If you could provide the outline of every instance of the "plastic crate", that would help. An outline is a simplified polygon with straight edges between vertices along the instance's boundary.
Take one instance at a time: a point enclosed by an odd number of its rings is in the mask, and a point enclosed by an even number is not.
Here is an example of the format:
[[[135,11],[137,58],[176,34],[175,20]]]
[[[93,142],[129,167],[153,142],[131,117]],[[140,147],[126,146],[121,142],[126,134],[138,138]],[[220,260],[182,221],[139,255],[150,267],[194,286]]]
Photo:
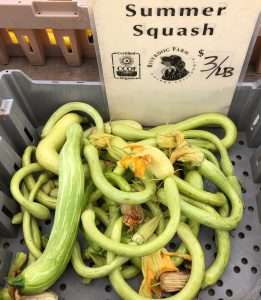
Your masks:
[[[90,57],[95,57],[95,52],[91,27],[88,11],[88,1],[75,1],[57,0],[53,1],[11,0],[6,1],[0,0],[0,64],[8,64],[10,57],[17,56],[26,56],[31,65],[44,65],[46,57],[64,57],[68,65],[73,66],[80,66],[83,58]]]
[[[7,186],[12,175],[20,164],[20,157],[26,144],[32,144],[37,142],[39,130],[53,111],[59,106],[70,101],[82,101],[93,105],[102,115],[104,119],[109,119],[107,104],[102,95],[102,85],[98,82],[89,83],[38,81],[33,81],[21,72],[13,70],[0,73],[0,174],[0,198],[0,285],[4,284],[4,280],[14,253],[18,251],[26,251],[21,231],[19,233],[11,223],[11,216],[17,212],[17,207],[11,197]],[[250,143],[254,137],[250,132],[253,125],[253,119],[257,113],[256,106],[261,97],[260,83],[245,85],[238,90],[230,108],[230,115],[237,124],[240,131],[236,143],[230,151],[230,156],[235,168],[235,172],[242,182],[245,203],[244,218],[239,227],[231,232],[231,258],[228,266],[221,279],[214,286],[200,292],[196,299],[201,300],[211,299],[216,300],[225,300],[229,299],[242,300],[256,300],[261,299],[261,198],[259,193],[258,202],[255,197],[260,191],[261,185],[253,182],[249,158],[254,157],[255,148],[248,148],[246,134]],[[65,272],[52,288],[59,295],[59,299],[68,300],[74,299],[81,300],[91,300],[95,299],[114,300],[120,299],[111,286],[107,279],[94,280],[90,285],[81,284],[81,278],[77,275],[70,264]],[[202,226],[201,233],[199,238],[206,257],[206,265],[208,266],[214,258],[216,247],[214,241],[214,231]],[[49,234],[51,226],[48,222],[40,222],[42,233]],[[173,250],[178,243],[176,238],[168,244],[168,248]],[[130,282],[134,287],[138,288],[141,278],[136,278]],[[257,129],[253,134],[260,134],[258,122],[256,122]],[[213,191],[213,186],[207,185],[208,190]],[[83,239],[79,237],[83,243]]]

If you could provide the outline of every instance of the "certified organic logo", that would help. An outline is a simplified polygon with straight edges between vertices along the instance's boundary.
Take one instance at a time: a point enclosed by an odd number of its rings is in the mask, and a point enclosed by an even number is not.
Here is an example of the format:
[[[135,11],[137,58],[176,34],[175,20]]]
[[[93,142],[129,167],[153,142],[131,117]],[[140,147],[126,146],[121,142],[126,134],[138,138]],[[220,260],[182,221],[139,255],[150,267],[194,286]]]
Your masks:
[[[187,79],[193,74],[196,67],[195,59],[191,57],[189,51],[184,49],[173,46],[168,48],[162,49],[156,52],[150,59],[147,66],[151,71],[151,75],[156,79],[162,82],[170,84],[173,83],[179,83]]]
[[[140,79],[140,54],[135,52],[116,52],[112,53],[112,66],[114,78],[119,79],[125,80],[132,79]]]

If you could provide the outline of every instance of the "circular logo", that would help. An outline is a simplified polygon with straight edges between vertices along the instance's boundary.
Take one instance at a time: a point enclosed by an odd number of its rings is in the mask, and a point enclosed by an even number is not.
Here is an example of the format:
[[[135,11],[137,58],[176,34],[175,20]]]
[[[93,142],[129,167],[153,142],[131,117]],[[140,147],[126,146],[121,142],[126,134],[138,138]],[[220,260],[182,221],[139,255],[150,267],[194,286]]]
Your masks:
[[[175,83],[179,83],[187,79],[193,74],[196,67],[195,59],[191,57],[189,51],[184,49],[173,46],[168,48],[162,49],[158,51],[151,57],[147,65],[151,72],[151,74],[155,79],[167,84]]]
[[[120,59],[120,63],[123,65],[127,66],[132,65],[134,61],[132,57],[130,56],[122,56]]]

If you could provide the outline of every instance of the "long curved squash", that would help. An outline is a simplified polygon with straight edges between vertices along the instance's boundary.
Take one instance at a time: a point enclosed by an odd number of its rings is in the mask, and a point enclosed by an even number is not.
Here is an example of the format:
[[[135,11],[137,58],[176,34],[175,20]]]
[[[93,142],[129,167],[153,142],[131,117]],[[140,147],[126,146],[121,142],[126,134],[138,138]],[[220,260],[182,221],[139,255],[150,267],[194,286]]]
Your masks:
[[[67,140],[61,151],[59,158],[59,190],[53,228],[46,248],[41,257],[34,263],[28,267],[20,274],[15,278],[8,278],[6,282],[15,287],[21,292],[27,294],[33,294],[40,293],[46,290],[61,276],[70,260],[73,246],[77,236],[79,223],[84,201],[84,173],[80,153],[80,143],[83,131],[79,124],[74,124],[67,130]]]

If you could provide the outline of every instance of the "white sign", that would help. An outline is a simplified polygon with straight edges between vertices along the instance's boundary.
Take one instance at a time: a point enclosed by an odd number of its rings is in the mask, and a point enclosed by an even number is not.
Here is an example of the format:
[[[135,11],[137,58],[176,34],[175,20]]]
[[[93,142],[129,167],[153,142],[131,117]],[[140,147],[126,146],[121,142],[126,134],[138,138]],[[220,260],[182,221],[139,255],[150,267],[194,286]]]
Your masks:
[[[153,125],[177,121],[201,113],[212,112],[227,113],[234,93],[261,8],[261,0],[199,0],[138,0],[115,0],[111,1],[99,0],[93,0],[94,16],[102,65],[102,69],[111,118],[116,119],[130,118],[141,122],[145,125]]]

